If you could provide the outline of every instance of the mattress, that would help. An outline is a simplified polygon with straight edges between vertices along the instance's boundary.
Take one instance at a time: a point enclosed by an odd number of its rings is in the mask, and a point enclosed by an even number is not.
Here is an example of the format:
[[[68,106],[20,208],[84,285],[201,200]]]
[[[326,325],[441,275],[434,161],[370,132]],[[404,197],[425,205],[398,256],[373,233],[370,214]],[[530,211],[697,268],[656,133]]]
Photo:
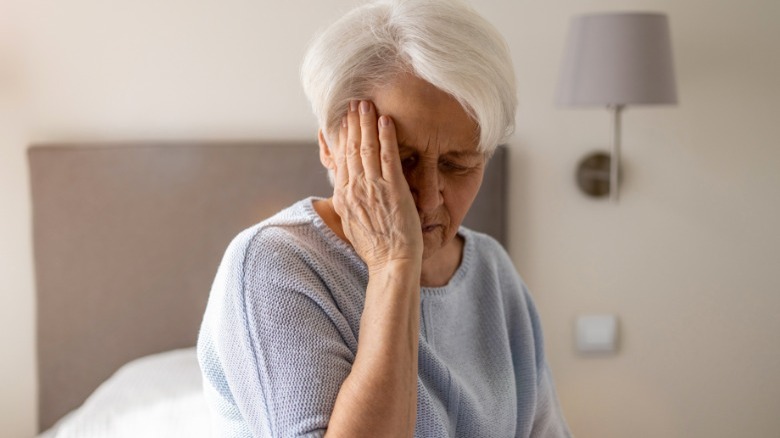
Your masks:
[[[38,438],[123,438],[188,437],[197,438],[210,436],[210,426],[209,413],[202,390],[202,381],[194,347],[174,350],[139,358],[124,365],[96,389],[80,407],[70,412],[51,428],[41,434]]]

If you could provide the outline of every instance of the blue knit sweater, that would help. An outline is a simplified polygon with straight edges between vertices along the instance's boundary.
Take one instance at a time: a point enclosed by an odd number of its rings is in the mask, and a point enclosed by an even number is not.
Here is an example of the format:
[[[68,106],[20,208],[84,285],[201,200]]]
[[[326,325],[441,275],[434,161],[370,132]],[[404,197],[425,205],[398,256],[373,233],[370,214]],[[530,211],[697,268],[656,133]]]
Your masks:
[[[349,373],[357,352],[360,322],[368,279],[366,266],[354,251],[321,220],[309,197],[239,234],[228,247],[215,279],[198,339],[198,355],[216,437],[317,437],[323,435],[341,385]],[[462,262],[447,286],[421,289],[417,423],[415,437],[564,437],[570,435],[558,405],[552,378],[544,357],[541,327],[531,297],[503,248],[490,237],[461,227],[459,233],[465,240]]]

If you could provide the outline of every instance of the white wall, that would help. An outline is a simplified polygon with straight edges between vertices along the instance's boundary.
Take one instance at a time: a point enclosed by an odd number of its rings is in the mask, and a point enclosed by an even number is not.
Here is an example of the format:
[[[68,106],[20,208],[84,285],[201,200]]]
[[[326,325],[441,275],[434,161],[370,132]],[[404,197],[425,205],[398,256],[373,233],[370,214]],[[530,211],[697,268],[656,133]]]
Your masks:
[[[776,345],[780,326],[780,231],[780,128],[777,105],[780,100],[780,2],[773,0],[579,0],[525,1],[473,0],[473,4],[506,35],[514,55],[520,89],[519,127],[511,142],[511,254],[535,295],[544,322],[548,353],[568,422],[578,437],[705,437],[770,436],[780,430],[780,348]],[[0,279],[0,341],[4,347],[0,364],[0,432],[9,437],[33,436],[35,429],[34,283],[32,269],[30,207],[25,148],[32,142],[149,139],[313,138],[316,127],[296,77],[304,46],[314,31],[356,3],[345,0],[228,1],[150,0],[107,2],[96,0],[0,0]],[[581,197],[573,182],[573,168],[585,152],[608,145],[610,130],[607,111],[558,109],[552,101],[568,20],[576,12],[637,9],[668,12],[671,22],[680,99],[678,107],[630,108],[624,114],[624,154],[626,177],[619,206]],[[583,358],[574,354],[571,331],[575,315],[590,312],[615,312],[622,326],[621,353],[613,357]]]

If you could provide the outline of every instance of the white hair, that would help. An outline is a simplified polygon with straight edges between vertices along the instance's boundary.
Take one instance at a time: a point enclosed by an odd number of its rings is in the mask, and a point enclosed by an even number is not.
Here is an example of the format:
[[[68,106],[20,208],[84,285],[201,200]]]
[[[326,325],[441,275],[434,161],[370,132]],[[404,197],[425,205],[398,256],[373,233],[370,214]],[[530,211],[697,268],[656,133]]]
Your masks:
[[[514,71],[506,42],[494,27],[466,4],[458,0],[379,0],[356,8],[327,28],[313,40],[305,56],[301,70],[303,87],[326,138],[336,133],[349,100],[369,99],[375,89],[392,81],[397,75],[407,73],[413,74],[454,97],[479,127],[478,149],[489,156],[514,130],[515,109],[517,104]]]

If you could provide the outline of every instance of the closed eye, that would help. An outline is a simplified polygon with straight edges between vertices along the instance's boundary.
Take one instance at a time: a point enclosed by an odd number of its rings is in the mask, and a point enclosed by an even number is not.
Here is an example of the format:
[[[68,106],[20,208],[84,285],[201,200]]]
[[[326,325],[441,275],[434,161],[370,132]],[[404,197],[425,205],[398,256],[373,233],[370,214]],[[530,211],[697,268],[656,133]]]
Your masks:
[[[466,171],[470,169],[468,166],[466,166],[450,161],[442,161],[441,163],[440,161],[440,166],[443,170],[448,171],[461,172]]]

